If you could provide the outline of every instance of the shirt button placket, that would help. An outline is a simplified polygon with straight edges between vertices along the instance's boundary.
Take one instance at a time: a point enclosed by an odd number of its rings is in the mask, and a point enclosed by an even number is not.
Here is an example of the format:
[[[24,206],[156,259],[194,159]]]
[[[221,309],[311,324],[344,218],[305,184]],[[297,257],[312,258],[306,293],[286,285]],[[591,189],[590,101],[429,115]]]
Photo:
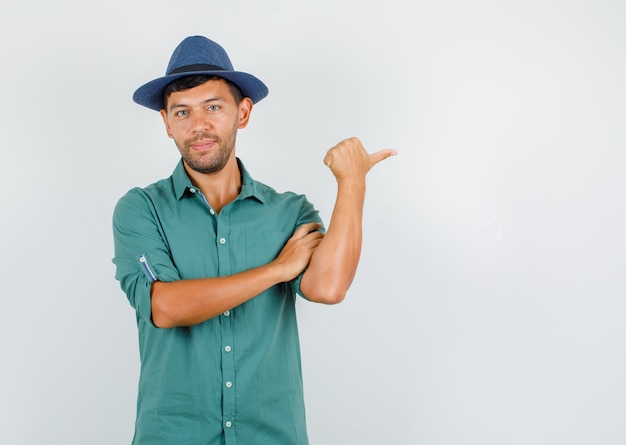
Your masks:
[[[234,348],[231,346],[233,342],[233,333],[232,326],[233,320],[232,311],[227,311],[221,316],[222,336],[222,390],[223,412],[225,440],[226,444],[234,443],[234,421],[236,413],[234,385],[235,372],[234,365]]]
[[[235,377],[234,340],[234,324],[235,310],[226,310],[220,318],[222,336],[222,401],[223,405],[222,410],[224,424],[225,444],[235,443],[235,430],[234,426],[236,414],[234,383],[236,383]],[[231,267],[231,257],[230,246],[228,241],[229,231],[229,224],[228,210],[221,212],[218,216],[217,232],[216,233],[219,275],[224,276],[232,274]]]

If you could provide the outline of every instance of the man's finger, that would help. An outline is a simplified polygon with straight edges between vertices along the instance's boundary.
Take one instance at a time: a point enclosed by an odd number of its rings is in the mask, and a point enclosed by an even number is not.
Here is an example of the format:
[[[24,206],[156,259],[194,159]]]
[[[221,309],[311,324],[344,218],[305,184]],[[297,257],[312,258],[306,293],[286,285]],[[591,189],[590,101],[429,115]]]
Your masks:
[[[372,166],[385,159],[391,156],[393,156],[397,155],[397,151],[393,149],[384,149],[369,155],[370,159],[370,165]]]

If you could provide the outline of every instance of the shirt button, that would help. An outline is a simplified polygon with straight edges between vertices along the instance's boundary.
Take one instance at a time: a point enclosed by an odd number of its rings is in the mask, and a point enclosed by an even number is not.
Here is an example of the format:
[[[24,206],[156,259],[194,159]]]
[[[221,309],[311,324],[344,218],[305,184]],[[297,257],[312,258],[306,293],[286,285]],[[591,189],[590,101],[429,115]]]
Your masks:
[[[231,351],[231,347],[229,346],[225,346],[225,348],[224,348],[226,352],[230,352]]]
[[[220,238],[219,242],[221,243],[219,244],[224,244],[226,243],[226,239],[224,238]]]
[[[196,189],[192,188],[191,188],[188,190],[192,193],[196,193]]]
[[[232,423],[231,421],[227,421],[225,424],[225,425],[227,428],[231,428],[232,427]]]
[[[230,382],[226,382],[225,386],[228,388],[231,388],[233,384],[231,383],[233,382],[228,381]]]
[[[215,213],[215,211],[211,208],[209,211],[211,215],[214,215]]]
[[[228,316],[230,315],[230,311],[228,310],[223,313],[224,316]]]

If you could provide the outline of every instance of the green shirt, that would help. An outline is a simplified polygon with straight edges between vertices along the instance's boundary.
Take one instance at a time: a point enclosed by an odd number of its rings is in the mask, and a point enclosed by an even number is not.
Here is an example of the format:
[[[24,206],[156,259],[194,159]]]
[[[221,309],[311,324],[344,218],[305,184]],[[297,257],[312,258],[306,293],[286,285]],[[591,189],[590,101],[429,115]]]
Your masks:
[[[197,325],[167,329],[158,329],[151,320],[150,288],[153,280],[170,281],[230,275],[268,263],[274,259],[299,225],[312,221],[321,222],[318,213],[302,194],[280,193],[252,179],[238,159],[242,180],[240,195],[217,214],[190,180],[181,160],[171,176],[142,189],[134,188],[118,201],[113,218],[116,276],[136,313],[141,362],[134,444],[237,444],[241,445],[262,444],[291,445],[307,443],[299,342],[295,310],[295,302],[301,278],[274,286],[245,303]]]

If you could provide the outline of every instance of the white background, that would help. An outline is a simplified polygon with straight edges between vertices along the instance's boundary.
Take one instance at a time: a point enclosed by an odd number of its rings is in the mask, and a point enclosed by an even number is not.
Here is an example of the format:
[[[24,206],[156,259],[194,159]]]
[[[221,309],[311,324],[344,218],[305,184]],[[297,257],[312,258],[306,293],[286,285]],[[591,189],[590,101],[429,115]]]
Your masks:
[[[344,304],[328,307],[298,302],[310,439],[313,445],[375,444],[474,445],[626,444],[625,202],[626,94],[626,5],[620,1],[340,1],[129,1],[85,2],[62,0],[9,2],[0,16],[1,153],[0,170],[1,301],[0,316],[0,442],[4,444],[126,444],[132,437],[138,368],[137,338],[133,312],[113,276],[111,214],[117,199],[133,186],[143,186],[170,174],[179,157],[156,112],[135,105],[130,98],[138,86],[163,74],[172,50],[185,36],[203,34],[223,44],[237,69],[254,73],[270,87],[270,95],[255,107],[250,126],[239,134],[238,153],[254,176],[278,189],[306,193],[328,222],[334,199],[335,182],[321,161],[327,149],[345,137],[359,136],[370,152],[393,146],[400,154],[373,169],[368,179],[363,256],[356,280]]]

